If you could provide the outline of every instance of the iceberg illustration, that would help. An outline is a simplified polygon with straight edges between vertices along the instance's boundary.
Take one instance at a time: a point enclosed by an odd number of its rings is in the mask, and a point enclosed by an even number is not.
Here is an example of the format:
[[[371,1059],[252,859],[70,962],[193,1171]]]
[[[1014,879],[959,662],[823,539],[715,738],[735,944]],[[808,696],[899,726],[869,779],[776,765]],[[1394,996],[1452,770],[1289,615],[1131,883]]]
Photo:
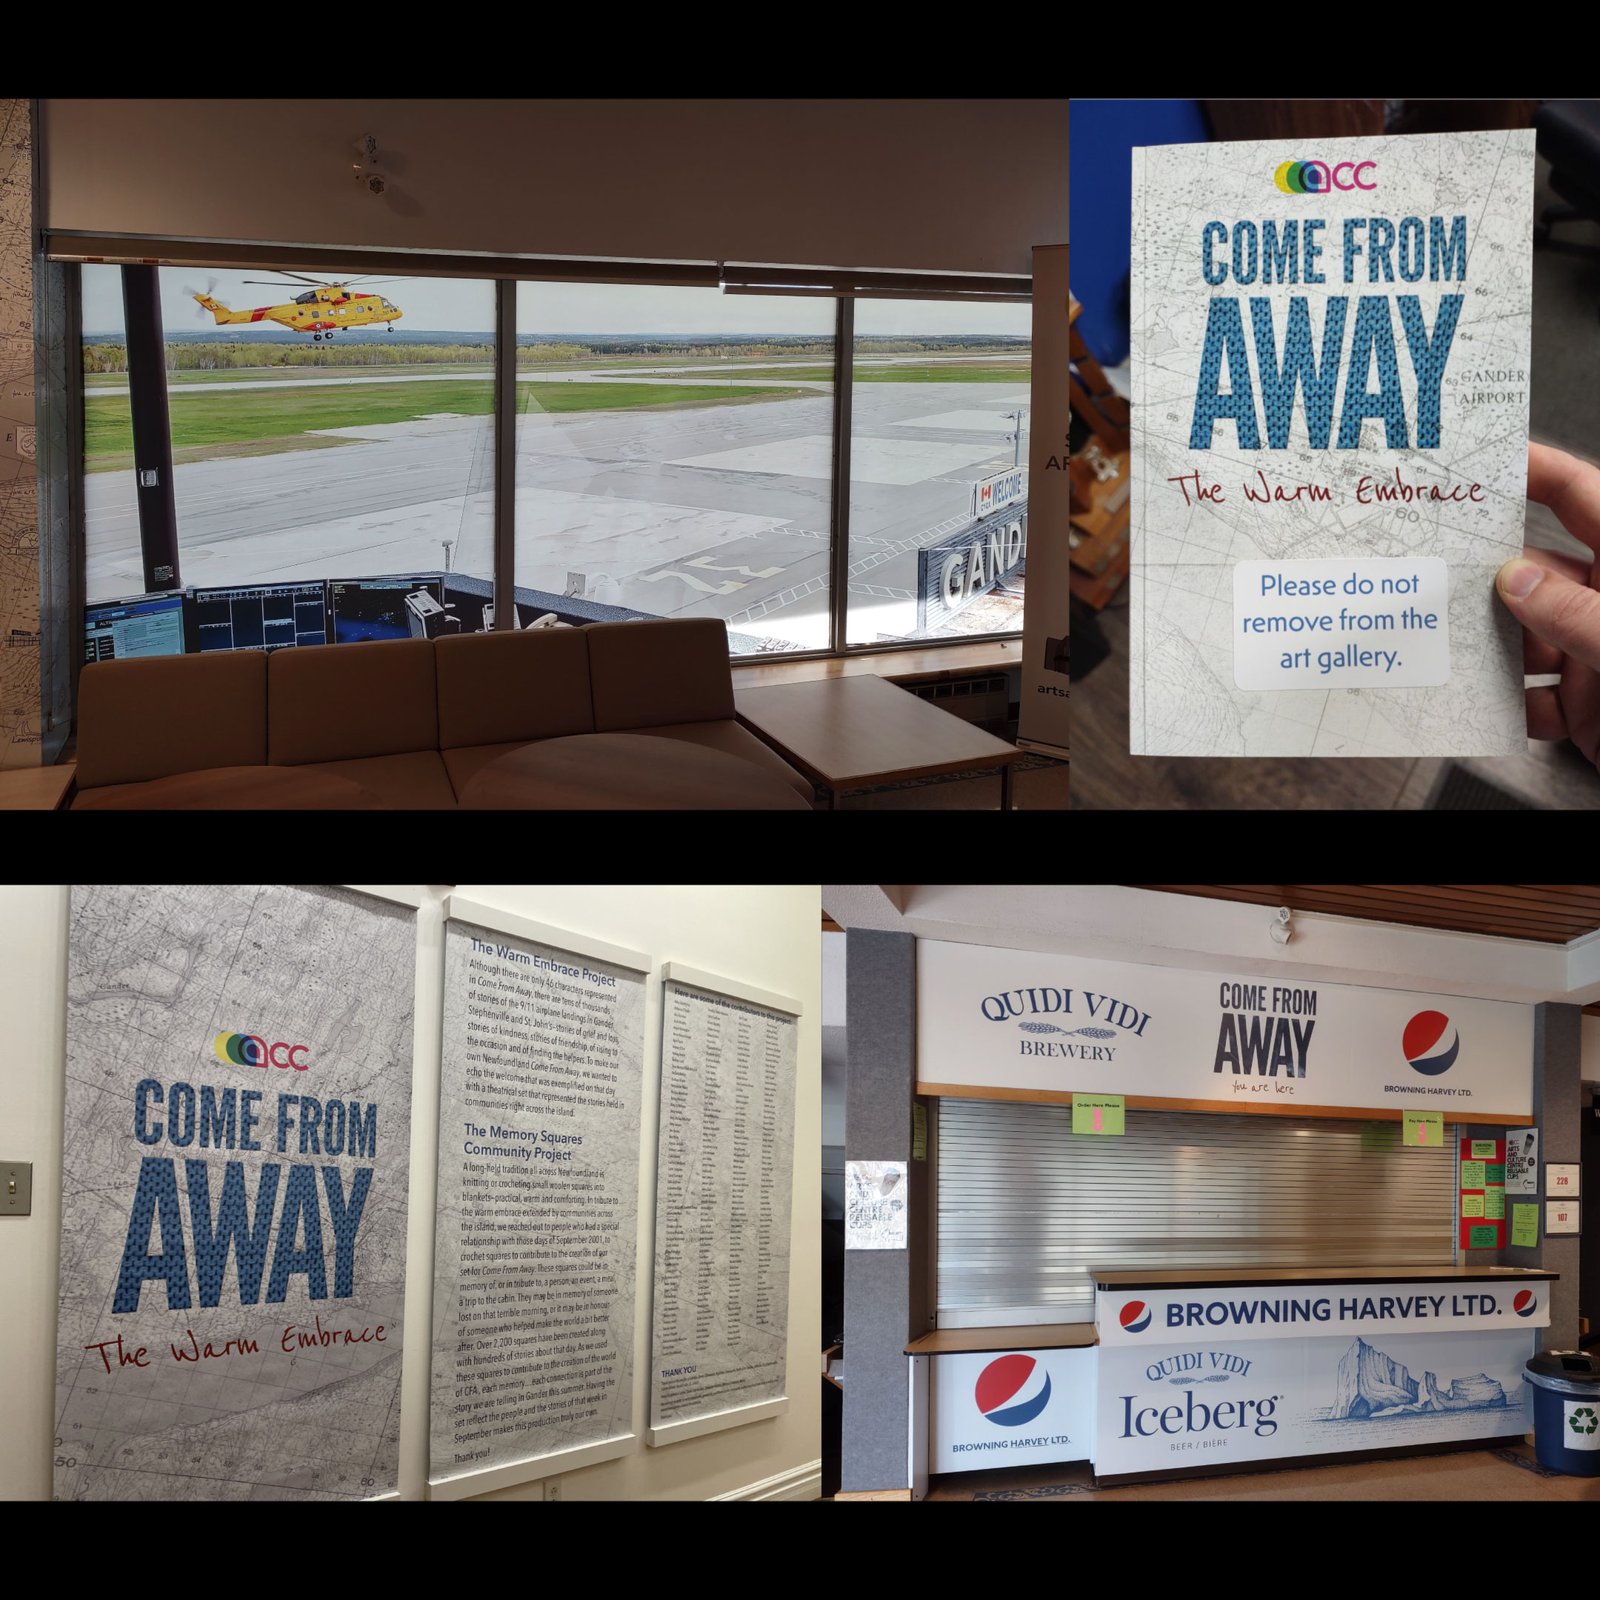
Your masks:
[[[1425,1372],[1420,1386],[1404,1366],[1359,1338],[1347,1350],[1338,1367],[1334,1404],[1327,1414],[1330,1418],[1358,1420],[1414,1413],[1503,1408],[1508,1403],[1503,1386],[1483,1373],[1457,1378],[1442,1388],[1432,1371]]]

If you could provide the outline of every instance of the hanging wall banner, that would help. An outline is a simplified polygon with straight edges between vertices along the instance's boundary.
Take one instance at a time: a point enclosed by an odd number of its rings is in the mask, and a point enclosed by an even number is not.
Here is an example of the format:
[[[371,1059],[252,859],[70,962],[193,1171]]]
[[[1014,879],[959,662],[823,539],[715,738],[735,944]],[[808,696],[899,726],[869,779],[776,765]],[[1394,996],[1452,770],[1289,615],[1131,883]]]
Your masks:
[[[71,902],[54,1494],[58,1500],[362,1499],[397,1488],[416,937],[413,911],[344,889],[235,886],[75,886]]]
[[[446,931],[429,1478],[435,1484],[553,1456],[552,1472],[624,1452],[615,1443],[633,1438],[632,1373],[646,957],[452,898]]]
[[[652,1359],[651,1443],[659,1444],[774,1414],[785,1406],[790,1225],[799,1003],[672,963],[665,966]]]
[[[1232,1110],[1343,1107],[1438,1110],[1450,1120],[1511,1120],[1532,1113],[1532,1008],[1501,1002],[1090,960],[1071,956],[918,940],[918,1092],[949,1093],[959,1087],[1118,1093],[1138,1097],[1208,1102]]]

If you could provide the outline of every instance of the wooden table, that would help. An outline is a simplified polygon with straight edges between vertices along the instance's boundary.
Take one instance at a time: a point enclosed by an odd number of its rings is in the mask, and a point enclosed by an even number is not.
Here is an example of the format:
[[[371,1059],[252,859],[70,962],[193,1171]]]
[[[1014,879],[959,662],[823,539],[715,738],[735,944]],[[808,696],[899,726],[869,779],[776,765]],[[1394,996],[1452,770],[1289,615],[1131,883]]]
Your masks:
[[[1011,766],[1021,751],[877,676],[858,676],[734,689],[738,718],[791,764],[827,791],[830,810],[842,789],[977,769],[1001,769],[1001,809],[1011,808]]]
[[[535,805],[542,809],[610,809],[675,810],[810,809],[793,786],[750,762],[712,748],[668,737],[623,733],[598,733],[553,738],[524,745],[489,763],[465,786],[459,802],[464,809],[515,809]]]
[[[62,809],[75,772],[75,761],[50,766],[7,769],[0,773],[0,810],[19,809]]]

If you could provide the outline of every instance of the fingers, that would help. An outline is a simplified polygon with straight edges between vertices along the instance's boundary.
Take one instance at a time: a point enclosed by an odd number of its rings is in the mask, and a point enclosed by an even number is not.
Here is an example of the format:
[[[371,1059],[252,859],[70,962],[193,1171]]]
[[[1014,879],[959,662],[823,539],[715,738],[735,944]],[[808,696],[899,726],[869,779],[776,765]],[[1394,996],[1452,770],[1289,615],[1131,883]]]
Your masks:
[[[1541,740],[1565,740],[1568,736],[1567,722],[1562,708],[1558,690],[1554,687],[1540,687],[1526,691],[1528,737]]]
[[[1600,672],[1600,593],[1565,577],[1538,562],[1518,558],[1505,564],[1496,575],[1496,588],[1503,602],[1524,627],[1574,660]]]
[[[1529,454],[1528,497],[1550,508],[1569,532],[1600,553],[1600,470],[1562,451],[1530,441]]]
[[[1524,672],[1528,674],[1552,674],[1560,672],[1564,658],[1562,652],[1525,628],[1523,634]],[[1524,552],[1525,559],[1533,561],[1578,583],[1588,582],[1589,566],[1570,556],[1534,547],[1527,547]]]

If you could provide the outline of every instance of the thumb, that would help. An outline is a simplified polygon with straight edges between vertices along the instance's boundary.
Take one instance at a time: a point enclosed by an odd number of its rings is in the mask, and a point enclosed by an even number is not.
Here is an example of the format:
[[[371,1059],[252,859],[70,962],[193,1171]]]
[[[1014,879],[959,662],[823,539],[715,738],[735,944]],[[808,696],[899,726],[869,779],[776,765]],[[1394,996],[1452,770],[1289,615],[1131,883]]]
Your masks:
[[[1506,563],[1496,575],[1496,589],[1505,605],[1528,630],[1577,661],[1600,672],[1600,593],[1529,560],[1517,559]]]

